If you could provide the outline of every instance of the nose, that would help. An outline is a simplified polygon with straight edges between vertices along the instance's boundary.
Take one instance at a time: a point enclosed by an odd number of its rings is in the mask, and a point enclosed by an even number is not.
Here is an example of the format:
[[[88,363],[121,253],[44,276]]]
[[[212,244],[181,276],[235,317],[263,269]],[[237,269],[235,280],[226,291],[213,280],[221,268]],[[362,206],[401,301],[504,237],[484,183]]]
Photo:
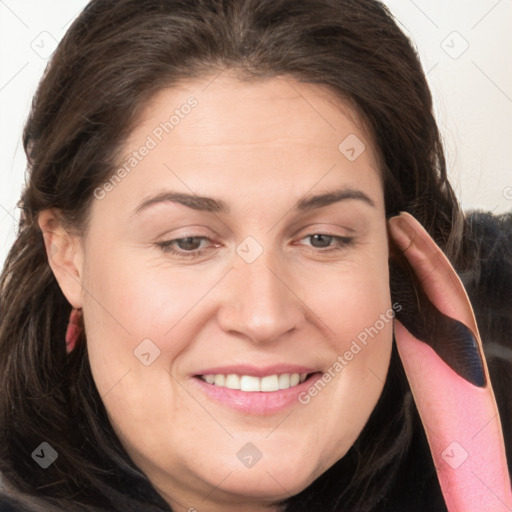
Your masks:
[[[294,289],[294,285],[289,272],[285,272],[269,251],[265,251],[255,262],[247,263],[241,259],[236,262],[233,270],[229,273],[226,292],[226,299],[223,303],[218,313],[218,320],[221,327],[225,332],[248,339],[257,344],[266,344],[274,342],[300,328],[305,319],[305,306]]]

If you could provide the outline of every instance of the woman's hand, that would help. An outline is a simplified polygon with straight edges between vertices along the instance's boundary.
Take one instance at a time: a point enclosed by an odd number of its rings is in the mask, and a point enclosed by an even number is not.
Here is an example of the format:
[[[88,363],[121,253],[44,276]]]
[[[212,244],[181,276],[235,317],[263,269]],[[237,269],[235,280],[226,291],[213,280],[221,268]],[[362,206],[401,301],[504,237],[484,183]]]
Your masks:
[[[406,260],[421,287],[417,299],[424,291],[427,307],[416,309],[421,316],[426,311],[429,316],[427,326],[417,328],[411,323],[408,330],[399,319],[394,318],[395,339],[427,436],[449,512],[512,511],[512,496],[499,414],[491,385],[473,310],[463,285],[446,256],[416,219],[405,211],[389,220],[390,240]],[[450,330],[438,329],[443,324],[456,326],[450,332],[462,333],[460,337],[441,334]],[[461,358],[468,358],[470,371],[460,371],[469,366],[465,363],[459,365]],[[415,308],[417,304],[402,304],[403,308]],[[423,317],[417,316],[417,324],[422,325]],[[466,373],[474,378],[465,378]],[[437,339],[441,336],[450,339]]]

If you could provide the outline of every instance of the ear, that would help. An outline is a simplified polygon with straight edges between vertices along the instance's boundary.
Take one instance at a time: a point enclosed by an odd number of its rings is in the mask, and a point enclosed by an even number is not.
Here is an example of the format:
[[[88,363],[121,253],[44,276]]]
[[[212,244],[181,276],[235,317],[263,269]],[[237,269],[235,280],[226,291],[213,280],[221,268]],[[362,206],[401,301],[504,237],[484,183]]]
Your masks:
[[[83,276],[82,267],[83,257],[82,238],[78,235],[72,233],[65,228],[57,210],[53,209],[48,209],[40,212],[38,218],[38,224],[43,234],[44,241],[49,264],[58,283],[63,293],[71,305],[75,308],[82,308],[82,280]]]

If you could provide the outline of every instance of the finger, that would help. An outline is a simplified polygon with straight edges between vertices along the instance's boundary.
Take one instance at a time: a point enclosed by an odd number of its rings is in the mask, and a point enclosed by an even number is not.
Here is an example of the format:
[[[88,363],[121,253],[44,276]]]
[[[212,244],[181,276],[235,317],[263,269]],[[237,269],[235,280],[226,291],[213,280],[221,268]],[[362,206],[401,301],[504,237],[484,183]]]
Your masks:
[[[395,245],[404,252],[400,258],[395,255],[389,272],[393,280],[393,295],[403,307],[403,311],[397,313],[397,317],[413,336],[431,346],[436,352],[452,369],[475,385],[484,387],[489,379],[481,342],[471,306],[462,284],[453,268],[441,250],[419,223],[410,214],[403,214],[396,218],[391,219],[389,229]],[[409,273],[416,273],[415,277]]]
[[[512,510],[512,496],[499,414],[490,381],[483,387],[476,386],[459,374],[439,356],[440,349],[448,341],[442,338],[435,343],[428,344],[414,336],[396,317],[394,323],[396,344],[421,418],[424,425],[445,500],[449,511],[501,511]],[[478,333],[472,308],[464,288],[451,264],[421,225],[409,214],[403,213],[389,221],[390,234],[395,244],[407,259],[428,299],[444,314],[460,321]],[[481,352],[486,374],[488,368]],[[477,337],[481,351],[481,340]]]
[[[390,233],[395,244],[403,253],[416,275],[429,300],[442,312],[448,316],[459,320],[469,328],[479,340],[479,335],[476,321],[469,298],[461,281],[448,259],[423,227],[413,216],[406,212],[402,212],[397,216],[391,218],[388,222]]]

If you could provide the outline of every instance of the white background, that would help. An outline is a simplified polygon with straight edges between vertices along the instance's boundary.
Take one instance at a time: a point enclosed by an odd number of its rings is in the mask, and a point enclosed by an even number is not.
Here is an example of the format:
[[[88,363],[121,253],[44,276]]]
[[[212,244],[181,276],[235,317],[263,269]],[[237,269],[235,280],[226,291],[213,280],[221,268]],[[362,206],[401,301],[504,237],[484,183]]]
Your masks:
[[[385,0],[403,29],[416,44],[435,99],[436,115],[444,138],[451,181],[465,209],[482,208],[496,213],[512,210],[512,63],[512,0]],[[16,205],[24,179],[25,159],[21,144],[21,135],[32,97],[45,66],[47,58],[70,24],[88,2],[82,0],[0,0],[0,265],[4,260],[8,249],[14,240],[18,215]]]

